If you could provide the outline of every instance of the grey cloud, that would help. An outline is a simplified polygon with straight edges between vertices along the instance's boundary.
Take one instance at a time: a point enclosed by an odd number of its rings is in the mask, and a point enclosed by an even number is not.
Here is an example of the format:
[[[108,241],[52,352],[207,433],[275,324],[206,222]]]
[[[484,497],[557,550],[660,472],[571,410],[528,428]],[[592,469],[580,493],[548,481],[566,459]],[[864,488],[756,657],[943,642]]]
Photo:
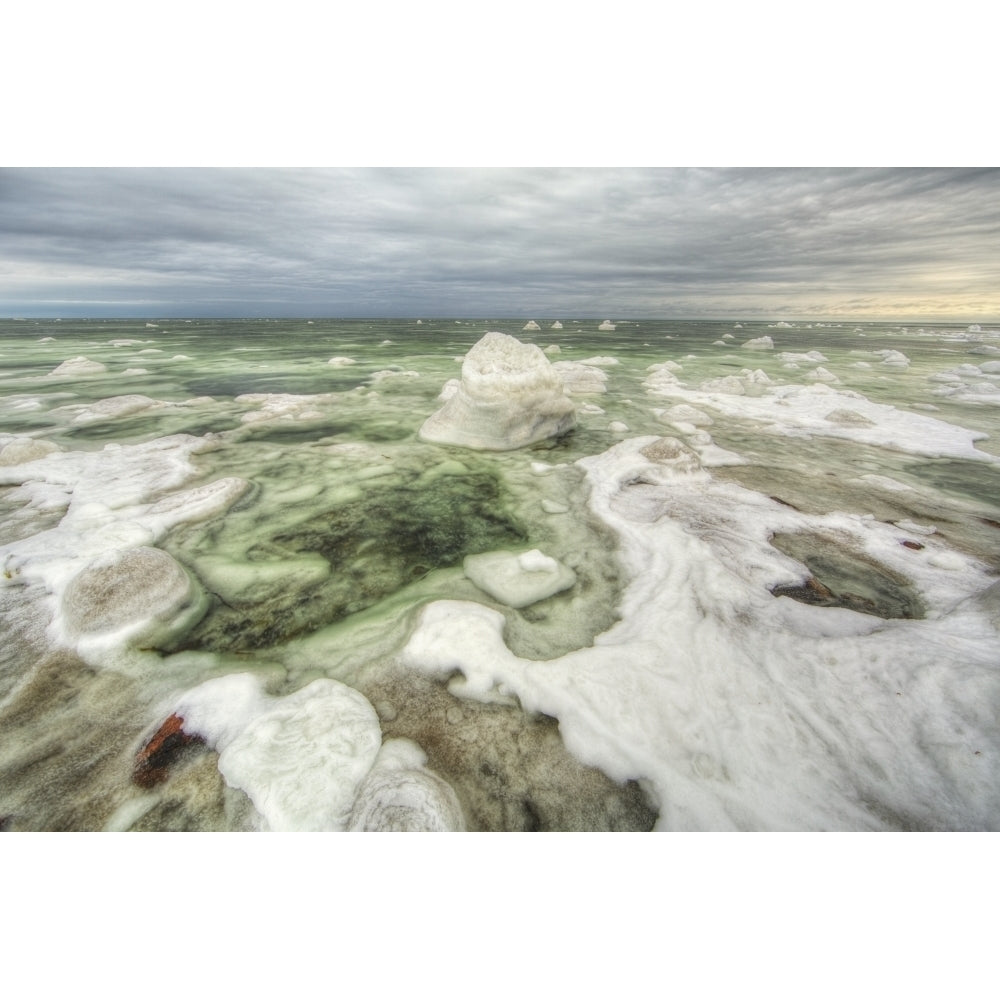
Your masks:
[[[366,313],[376,304],[383,313],[484,315],[593,311],[617,315],[726,314],[756,310],[769,294],[772,314],[843,308],[853,299],[906,304],[949,302],[960,313],[966,302],[997,302],[1000,172],[993,170],[809,170],[537,169],[533,170],[146,170],[0,170],[0,311],[41,314],[70,299],[108,303],[149,302],[159,314],[272,312],[277,315]]]

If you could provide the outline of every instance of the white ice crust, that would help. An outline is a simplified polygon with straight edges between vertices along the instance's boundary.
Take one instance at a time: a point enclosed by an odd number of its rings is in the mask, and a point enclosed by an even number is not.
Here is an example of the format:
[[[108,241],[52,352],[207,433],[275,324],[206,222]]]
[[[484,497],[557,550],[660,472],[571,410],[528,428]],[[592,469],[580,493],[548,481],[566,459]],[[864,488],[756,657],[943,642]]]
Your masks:
[[[49,632],[54,642],[73,648],[88,662],[110,666],[115,653],[138,642],[151,642],[189,624],[202,611],[201,592],[185,574],[183,580],[170,557],[154,548],[176,525],[202,520],[224,512],[249,489],[249,482],[232,476],[188,489],[182,489],[197,473],[190,457],[213,446],[204,439],[176,434],[139,445],[109,445],[97,452],[53,452],[28,463],[0,468],[0,485],[17,486],[13,495],[35,509],[62,514],[57,526],[0,546],[1,586],[40,584],[47,590],[52,620]],[[92,592],[99,581],[107,589],[108,615],[114,626],[96,632],[81,625],[79,609],[89,576]],[[122,581],[137,575],[155,589],[157,572],[174,581],[163,601],[137,602]],[[189,604],[173,599],[184,591],[190,581]],[[132,550],[149,550],[137,558]]]
[[[1000,698],[995,629],[971,598],[992,582],[985,567],[926,536],[920,552],[902,546],[899,528],[857,515],[807,516],[756,492],[713,480],[677,448],[639,437],[578,463],[587,473],[593,512],[617,532],[629,584],[618,609],[620,621],[587,647],[547,661],[519,658],[504,644],[504,615],[472,601],[439,601],[426,606],[402,654],[408,667],[444,678],[461,671],[448,687],[457,695],[487,701],[515,696],[525,709],[555,716],[570,752],[615,778],[643,780],[659,808],[658,829],[717,830],[890,829],[900,814],[931,825],[944,816],[958,829],[997,828],[998,776],[971,753],[997,754],[1000,740],[992,710]],[[814,607],[771,595],[769,588],[804,581],[808,571],[768,543],[774,532],[818,532],[911,580],[929,609],[927,620],[886,620],[839,608]],[[655,459],[660,451],[678,456],[672,469]],[[941,773],[951,778],[942,793]]]
[[[336,680],[321,678],[284,697],[266,695],[261,677],[246,673],[216,677],[184,693],[172,708],[184,721],[184,731],[202,736],[219,754],[218,768],[228,784],[245,792],[271,831],[414,830],[460,830],[464,826],[460,807],[451,787],[423,766],[426,759],[420,748],[405,739],[382,742],[380,724],[374,708],[358,691]]]
[[[440,409],[428,418],[419,431],[420,438],[433,443],[458,445],[479,450],[511,450],[566,433],[575,423],[574,405],[565,392],[560,378],[541,349],[501,333],[489,332],[465,355],[460,386]]]
[[[994,463],[1000,459],[976,448],[974,442],[987,438],[984,433],[964,428],[926,415],[875,402],[856,392],[819,382],[808,385],[777,385],[762,371],[745,369],[739,374],[703,381],[697,390],[688,388],[676,377],[660,370],[648,375],[643,384],[649,394],[673,399],[707,411],[759,423],[762,432],[793,437],[825,436],[846,439],[922,456],[962,458]]]

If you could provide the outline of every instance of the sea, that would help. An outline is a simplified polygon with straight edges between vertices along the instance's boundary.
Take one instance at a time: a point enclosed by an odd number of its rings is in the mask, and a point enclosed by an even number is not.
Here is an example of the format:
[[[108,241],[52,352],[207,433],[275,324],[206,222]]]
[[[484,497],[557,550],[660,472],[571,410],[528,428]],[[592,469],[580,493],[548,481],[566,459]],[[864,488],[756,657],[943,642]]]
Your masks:
[[[5,831],[973,831],[1000,830],[1000,326],[984,324],[629,320],[566,318],[422,319],[29,319],[0,321],[0,826]],[[567,432],[501,451],[428,440],[420,430],[462,381],[464,357],[490,331],[536,346],[561,379],[576,416]],[[507,410],[534,403],[511,376]]]

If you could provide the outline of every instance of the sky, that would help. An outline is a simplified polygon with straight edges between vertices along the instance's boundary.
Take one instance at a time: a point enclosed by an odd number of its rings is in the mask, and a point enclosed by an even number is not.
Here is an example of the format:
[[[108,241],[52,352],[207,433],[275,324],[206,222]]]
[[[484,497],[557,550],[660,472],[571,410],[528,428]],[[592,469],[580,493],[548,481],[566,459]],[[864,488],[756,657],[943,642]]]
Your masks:
[[[884,318],[986,321],[1000,319],[1000,170],[991,168],[484,168],[277,168],[17,167],[0,169],[0,316],[286,316],[705,318]]]

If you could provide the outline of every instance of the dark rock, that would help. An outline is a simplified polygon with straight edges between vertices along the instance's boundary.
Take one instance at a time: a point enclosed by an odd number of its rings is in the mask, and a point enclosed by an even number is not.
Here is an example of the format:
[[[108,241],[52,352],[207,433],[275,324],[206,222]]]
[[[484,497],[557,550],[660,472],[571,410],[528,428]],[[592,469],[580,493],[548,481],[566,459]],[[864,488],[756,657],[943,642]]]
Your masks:
[[[901,540],[900,543],[903,546],[913,550],[922,550],[925,546],[921,543],[910,540]]]
[[[194,745],[204,745],[204,739],[199,736],[186,733],[183,729],[184,719],[173,713],[136,755],[132,776],[133,782],[143,788],[151,788],[167,779],[169,768],[179,759],[185,749]]]

